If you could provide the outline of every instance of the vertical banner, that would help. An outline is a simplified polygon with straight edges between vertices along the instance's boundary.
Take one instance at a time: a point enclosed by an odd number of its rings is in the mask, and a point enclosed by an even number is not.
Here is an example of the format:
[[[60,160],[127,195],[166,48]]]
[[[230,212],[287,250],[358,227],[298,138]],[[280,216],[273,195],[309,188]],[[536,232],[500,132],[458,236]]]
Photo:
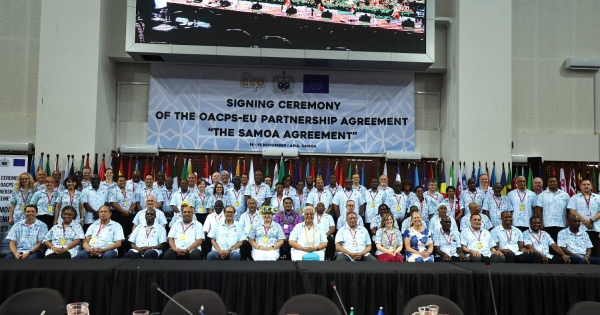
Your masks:
[[[3,254],[7,254],[9,251],[8,243],[5,239],[10,229],[9,216],[10,198],[19,175],[24,172],[27,172],[27,156],[8,156],[0,155],[0,233],[0,240],[2,243],[2,247],[0,251]]]

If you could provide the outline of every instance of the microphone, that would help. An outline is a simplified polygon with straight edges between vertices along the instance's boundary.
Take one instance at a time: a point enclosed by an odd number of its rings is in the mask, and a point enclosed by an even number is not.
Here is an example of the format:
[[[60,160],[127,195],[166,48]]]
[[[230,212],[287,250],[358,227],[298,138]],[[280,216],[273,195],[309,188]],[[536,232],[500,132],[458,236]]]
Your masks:
[[[186,312],[190,315],[193,315],[192,312],[187,309],[182,305],[172,298],[170,296],[160,289],[160,288],[157,283],[152,283],[151,285],[151,289],[154,290],[158,291]]]
[[[496,315],[498,315],[495,299],[493,288],[493,285],[491,276],[490,267],[491,263],[490,258],[483,256],[482,257],[483,259],[487,269],[489,282],[491,291],[492,301],[493,301],[494,313]]]
[[[334,293],[335,292],[339,302],[345,315],[349,315],[348,314],[345,309],[345,307],[343,303],[337,290],[336,284],[335,281],[331,281],[330,284],[330,286],[334,289]]]

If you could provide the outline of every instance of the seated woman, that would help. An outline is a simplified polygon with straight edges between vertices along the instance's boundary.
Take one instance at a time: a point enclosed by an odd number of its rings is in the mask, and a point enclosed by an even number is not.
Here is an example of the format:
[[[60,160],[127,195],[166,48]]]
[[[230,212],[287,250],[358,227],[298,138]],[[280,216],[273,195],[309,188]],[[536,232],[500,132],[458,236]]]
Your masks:
[[[61,211],[61,216],[62,222],[52,227],[45,236],[44,243],[47,249],[45,253],[45,259],[70,259],[76,256],[80,248],[81,241],[85,238],[83,230],[80,223],[75,220],[77,213],[76,209],[71,205],[65,205]]]
[[[422,218],[420,212],[413,212],[411,215],[411,225],[403,234],[406,257],[406,262],[434,262],[432,234],[423,224]]]
[[[285,235],[281,226],[277,223],[272,221],[273,216],[276,212],[276,208],[269,206],[261,206],[259,210],[263,217],[264,223],[261,225],[256,224],[252,229],[248,235],[248,241],[252,248],[252,258],[256,261],[260,260],[265,261],[269,260],[273,261],[279,259],[279,249],[283,244],[285,239]]]
[[[398,228],[393,225],[396,223],[392,214],[390,213],[384,213],[379,227],[374,238],[377,250],[375,254],[379,262],[403,262],[403,259],[400,253],[403,247],[402,238],[402,234]]]
[[[315,209],[309,205],[304,211],[304,222],[296,225],[289,236],[289,243],[292,248],[291,251],[291,258],[293,261],[302,260],[316,260],[323,261],[326,247],[327,247],[327,238],[324,232],[317,227],[314,223]]]

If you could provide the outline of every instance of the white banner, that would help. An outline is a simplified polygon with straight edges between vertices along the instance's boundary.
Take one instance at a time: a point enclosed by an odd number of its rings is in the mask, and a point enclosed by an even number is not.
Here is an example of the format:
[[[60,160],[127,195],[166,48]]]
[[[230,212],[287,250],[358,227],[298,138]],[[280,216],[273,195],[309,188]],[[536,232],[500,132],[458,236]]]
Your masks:
[[[19,175],[24,172],[27,172],[27,164],[28,156],[8,156],[0,155],[0,240],[2,243],[1,253],[5,254],[9,253],[8,241],[4,241],[10,229],[9,216],[10,198]]]
[[[153,65],[151,69],[147,144],[169,149],[259,151],[266,147],[296,148],[301,152],[336,153],[384,153],[389,150],[414,151],[415,134],[414,113],[414,74],[397,72],[342,71],[324,70],[227,67],[176,65]]]

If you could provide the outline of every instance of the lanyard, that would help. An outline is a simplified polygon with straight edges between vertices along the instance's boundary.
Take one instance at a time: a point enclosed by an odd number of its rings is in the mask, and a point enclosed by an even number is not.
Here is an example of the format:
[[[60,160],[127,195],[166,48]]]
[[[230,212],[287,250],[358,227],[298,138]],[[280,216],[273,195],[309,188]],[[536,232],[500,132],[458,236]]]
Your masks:
[[[429,196],[437,201],[438,199],[438,197],[435,192],[432,196],[430,192],[427,192]]]
[[[184,235],[188,229],[193,226],[193,222],[189,224],[187,228],[183,226],[185,225],[184,224],[182,221],[182,225],[183,233]]]
[[[31,193],[32,192],[29,192],[25,195],[24,196],[22,191],[20,192],[21,194],[22,200],[24,204],[28,202],[26,201],[28,200]]]
[[[525,192],[522,198],[519,190],[517,190],[518,198],[519,198],[521,203],[524,203],[524,199],[526,198],[527,194],[527,192]]]
[[[48,204],[52,204],[53,194],[48,195],[47,191],[46,194],[48,200]]]
[[[259,185],[257,190],[255,185],[254,192],[255,190],[255,194],[257,197],[262,187],[260,186]]]
[[[510,231],[510,237],[508,231],[506,230],[504,230],[508,241],[510,245],[510,242],[512,242],[512,235],[513,237],[512,228]]]
[[[103,227],[101,223],[97,232],[96,237],[98,237],[101,232],[108,224],[104,226]]]
[[[538,234],[539,236],[537,239],[534,234],[534,233],[530,228],[529,231],[532,236],[538,243],[539,244],[541,244],[541,241],[543,237],[542,231],[540,230]]]
[[[75,192],[74,190],[73,194],[69,193],[70,205],[73,205],[74,198]]]
[[[443,236],[447,243],[447,244],[451,245],[452,241],[452,235],[449,235],[449,238],[446,238],[445,233],[441,227],[440,230],[442,236]]]
[[[482,231],[480,229],[479,234],[479,236],[475,235],[475,233],[471,227],[470,228],[470,229],[472,233],[477,239],[479,242],[480,240]]]
[[[500,208],[503,203],[503,200],[501,196],[500,198],[500,202],[499,204],[496,200],[498,199],[494,196],[493,198],[496,205],[499,210]]]
[[[152,231],[153,227],[152,226],[149,230],[148,227],[146,227],[146,236],[147,240]]]
[[[393,246],[395,246],[395,232],[393,232],[390,234],[387,233],[387,231],[386,229],[385,233],[388,240],[388,245]]]
[[[352,233],[352,230],[350,229],[349,228],[350,235],[351,233],[352,238],[356,240],[356,235],[358,231],[359,230],[355,230],[353,235]]]

